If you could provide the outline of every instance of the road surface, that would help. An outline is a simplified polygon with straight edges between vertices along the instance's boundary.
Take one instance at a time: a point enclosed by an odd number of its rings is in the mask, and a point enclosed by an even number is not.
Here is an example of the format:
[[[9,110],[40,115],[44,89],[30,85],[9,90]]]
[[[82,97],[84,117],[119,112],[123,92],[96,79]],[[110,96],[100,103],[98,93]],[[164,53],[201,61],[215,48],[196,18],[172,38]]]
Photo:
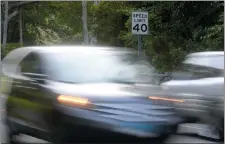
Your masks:
[[[166,141],[166,143],[217,143],[197,137],[186,136],[180,135],[171,135]],[[0,133],[1,143],[5,143],[7,142],[6,131],[7,129],[5,125],[3,124],[2,119],[4,116],[4,104],[5,98],[3,97],[1,97],[0,106],[1,106],[0,119],[1,117],[0,129]],[[45,143],[47,142],[36,138],[25,135],[20,135],[20,136],[16,138],[21,142],[26,143]]]

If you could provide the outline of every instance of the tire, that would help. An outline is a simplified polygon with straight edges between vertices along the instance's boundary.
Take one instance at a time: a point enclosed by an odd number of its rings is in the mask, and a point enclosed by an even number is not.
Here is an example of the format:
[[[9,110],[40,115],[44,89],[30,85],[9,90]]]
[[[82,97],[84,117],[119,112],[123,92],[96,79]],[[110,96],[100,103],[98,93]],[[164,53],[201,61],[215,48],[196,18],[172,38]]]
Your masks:
[[[15,137],[17,135],[19,135],[19,131],[18,133],[17,130],[15,126],[16,125],[12,123],[9,119],[8,114],[10,110],[10,106],[9,105],[7,100],[6,105],[6,111],[4,119],[4,124],[5,124],[7,129],[6,130],[7,143],[11,143],[14,144],[19,142],[16,142]]]
[[[220,123],[219,131],[219,135],[220,137],[219,141],[223,142],[224,140],[224,119],[222,119]]]
[[[142,141],[144,143],[164,143],[171,135],[172,134],[176,134],[178,127],[178,125],[174,125],[173,127],[172,125],[171,131],[173,132],[169,133],[166,133],[162,134],[156,138],[148,138]]]
[[[13,129],[13,124],[8,120],[6,120],[7,130],[6,129],[7,136],[6,134],[7,139],[7,143],[14,144],[18,144],[18,143],[15,138],[16,135],[19,135],[19,133],[14,130],[16,129]]]
[[[158,143],[163,143],[169,138],[170,134],[166,134],[159,136],[156,140],[155,142]]]
[[[156,142],[159,143],[164,143],[171,135],[172,134],[176,134],[176,133],[178,129],[178,125],[174,125],[173,127],[172,125],[171,131],[173,132],[169,133],[163,134],[156,139]]]
[[[200,122],[200,119],[195,117],[186,117],[182,118],[185,119],[181,122],[184,123],[195,123]]]
[[[170,135],[171,134],[164,134],[162,135],[158,136],[160,137],[154,138],[143,138],[130,141],[128,142],[141,143],[154,143],[152,144],[157,143],[155,144],[159,143],[163,143],[167,140]]]
[[[65,135],[66,127],[62,119],[59,118],[61,118],[59,113],[58,112],[54,112],[53,115],[53,120],[51,124],[50,125],[50,139],[49,141],[54,144],[61,144],[65,143]]]
[[[62,144],[66,142],[64,141],[62,132],[60,132],[64,129],[57,127],[59,128],[55,128],[54,131],[52,131],[50,138],[51,138],[50,142],[54,144]]]
[[[217,119],[221,119],[219,120],[212,121],[214,122],[209,124],[211,125],[215,128],[215,132],[218,134],[219,138],[217,139],[211,138],[214,140],[212,141],[223,142],[224,140],[224,119],[222,118],[214,117]]]

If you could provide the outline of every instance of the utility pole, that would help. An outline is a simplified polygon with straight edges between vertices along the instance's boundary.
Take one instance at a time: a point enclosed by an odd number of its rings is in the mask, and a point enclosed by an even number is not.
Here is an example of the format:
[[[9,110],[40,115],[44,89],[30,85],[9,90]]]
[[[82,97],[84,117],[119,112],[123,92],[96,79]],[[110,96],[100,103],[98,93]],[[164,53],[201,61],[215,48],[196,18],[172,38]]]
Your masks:
[[[99,3],[100,2],[96,0],[94,1],[95,5],[98,5]]]
[[[86,46],[89,42],[88,32],[87,23],[87,1],[82,1],[82,13],[83,17],[82,15],[83,25],[83,31],[84,39],[84,43]]]
[[[20,37],[20,45],[22,48],[23,44],[23,27],[22,26],[23,22],[21,21],[23,21],[22,16],[22,7],[20,8],[19,17],[19,23]]]
[[[97,44],[97,35],[94,33],[92,33],[90,39],[90,44],[95,45]],[[99,1],[95,0],[94,2],[94,6],[95,4],[97,6],[99,3]],[[92,18],[93,20],[96,24],[95,25],[97,24],[96,18],[94,17]]]
[[[5,50],[7,41],[7,37],[8,23],[9,18],[8,17],[8,12],[9,6],[8,5],[8,1],[5,1],[4,4],[5,5],[4,8],[4,19],[3,34],[3,45],[2,49]]]

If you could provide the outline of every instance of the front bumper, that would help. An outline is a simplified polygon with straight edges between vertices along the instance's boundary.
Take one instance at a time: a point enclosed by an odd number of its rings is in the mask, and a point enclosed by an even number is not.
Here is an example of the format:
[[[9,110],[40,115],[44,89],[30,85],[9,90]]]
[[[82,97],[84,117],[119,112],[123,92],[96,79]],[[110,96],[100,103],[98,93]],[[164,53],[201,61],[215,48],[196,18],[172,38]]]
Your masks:
[[[123,115],[118,111],[113,114],[111,113],[101,112],[94,110],[89,110],[81,109],[65,106],[59,105],[59,109],[64,116],[64,120],[68,126],[71,132],[69,133],[78,133],[74,131],[79,131],[81,137],[81,133],[84,133],[84,135],[91,131],[90,135],[94,135],[94,137],[99,137],[95,135],[100,135],[104,134],[109,133],[108,135],[119,135],[135,137],[142,138],[156,138],[162,135],[167,134],[174,133],[176,130],[176,126],[183,120],[175,115],[167,115],[166,113],[163,119],[162,116],[153,115],[155,116],[148,116],[148,118],[143,118],[142,119],[143,115],[133,113],[133,115]]]
[[[69,142],[140,142],[144,141],[143,142],[151,140],[157,140],[163,138],[164,138],[165,134],[169,134],[175,132],[176,128],[176,125],[165,126],[155,126],[155,128],[163,127],[166,130],[172,130],[169,132],[161,133],[150,131],[144,131],[136,129],[122,127],[118,127],[110,125],[102,124],[104,123],[92,123],[93,122],[94,121],[82,121],[86,123],[87,124],[79,124],[75,123],[72,121],[66,123],[67,127],[66,132],[66,140]],[[89,126],[89,122],[93,124],[90,125]]]

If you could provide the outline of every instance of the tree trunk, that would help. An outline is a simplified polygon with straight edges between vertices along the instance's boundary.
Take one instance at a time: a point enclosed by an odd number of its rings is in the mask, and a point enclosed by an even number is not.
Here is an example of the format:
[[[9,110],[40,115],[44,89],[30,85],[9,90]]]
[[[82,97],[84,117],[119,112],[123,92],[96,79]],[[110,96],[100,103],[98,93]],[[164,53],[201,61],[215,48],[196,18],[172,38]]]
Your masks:
[[[20,14],[19,19],[19,23],[20,37],[20,45],[22,48],[23,44],[23,34],[22,21],[22,6],[20,9],[19,15]]]
[[[3,41],[3,32],[4,28],[3,30],[4,24],[4,6],[1,6],[1,45]]]
[[[82,1],[82,7],[83,21],[83,30],[84,40],[84,44],[88,44],[89,42],[88,32],[87,23],[87,1]]]
[[[10,41],[13,41],[14,43],[15,39],[15,36],[16,32],[18,29],[18,23],[16,23],[18,22],[14,23],[12,30],[12,32]]]
[[[97,45],[97,34],[95,33],[93,33],[91,38],[92,42],[91,40],[92,44]],[[94,3],[97,7],[98,6],[100,1],[96,1],[98,0],[94,1]],[[96,19],[97,21],[96,17],[93,17],[93,21],[97,24],[97,22]]]
[[[3,44],[2,49],[5,50],[7,41],[7,37],[8,23],[8,1],[3,2],[5,3],[4,16],[4,25],[3,29],[4,27],[3,34]]]

